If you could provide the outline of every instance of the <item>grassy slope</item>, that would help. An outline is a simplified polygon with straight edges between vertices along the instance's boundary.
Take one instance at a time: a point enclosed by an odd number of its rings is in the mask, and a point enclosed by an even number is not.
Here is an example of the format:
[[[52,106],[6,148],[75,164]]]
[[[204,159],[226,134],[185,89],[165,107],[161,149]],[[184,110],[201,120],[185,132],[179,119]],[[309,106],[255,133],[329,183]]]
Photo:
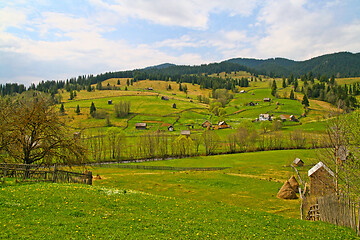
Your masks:
[[[355,239],[355,235],[351,230],[320,222],[309,222],[291,219],[286,219],[282,217],[250,210],[246,208],[232,207],[223,204],[192,201],[171,197],[167,197],[128,191],[125,195],[123,190],[72,184],[56,184],[36,183],[38,184],[10,186],[0,188],[1,193],[0,204],[0,239],[7,239],[146,239],[167,239],[171,238],[180,239],[236,239],[240,238],[261,239]]]
[[[96,168],[92,170],[94,175],[98,174],[104,178],[93,183],[96,185],[110,187],[117,187],[122,186],[128,188],[146,192],[168,196],[175,196],[180,198],[214,202],[221,202],[236,206],[247,207],[271,213],[275,213],[288,217],[299,218],[299,200],[282,200],[275,197],[282,184],[295,172],[288,166],[297,156],[305,161],[308,166],[317,162],[316,154],[314,150],[289,150],[287,151],[274,151],[247,153],[242,154],[222,155],[203,157],[205,156],[180,159],[140,163],[139,165],[169,166],[178,167],[231,167],[223,171],[201,172],[183,171],[185,172],[154,170],[156,171],[112,168]],[[298,169],[303,177],[305,176],[308,167]]]

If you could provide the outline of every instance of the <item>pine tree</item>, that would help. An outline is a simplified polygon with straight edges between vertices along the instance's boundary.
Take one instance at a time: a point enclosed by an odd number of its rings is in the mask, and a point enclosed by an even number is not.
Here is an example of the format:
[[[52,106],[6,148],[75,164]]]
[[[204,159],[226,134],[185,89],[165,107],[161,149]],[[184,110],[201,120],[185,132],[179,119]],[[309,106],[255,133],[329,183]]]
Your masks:
[[[127,83],[126,83],[128,87],[130,84],[130,82],[128,78],[127,80]]]
[[[60,107],[60,112],[63,113],[65,112],[64,105],[62,103]]]
[[[117,85],[120,85],[120,80],[117,80]]]
[[[283,79],[282,87],[285,88],[287,87],[286,80],[284,76],[283,75],[282,81]]]
[[[271,87],[271,95],[275,96],[276,90],[277,89],[276,82],[274,79]]]
[[[171,90],[171,85],[169,83],[168,89]]]
[[[291,89],[290,96],[289,98],[293,100],[295,99],[294,91],[292,90]]]
[[[305,94],[303,98],[302,103],[305,107],[308,107],[309,105],[309,101],[307,95]]]
[[[96,108],[93,102],[92,101],[90,109],[90,113],[93,117],[94,112],[95,114]]]
[[[76,112],[79,116],[80,112],[80,108],[78,104],[77,107],[75,111],[75,114]]]
[[[73,100],[74,99],[74,95],[73,91],[70,91],[70,100]]]
[[[90,83],[87,87],[87,91],[90,92],[92,91],[91,85]]]

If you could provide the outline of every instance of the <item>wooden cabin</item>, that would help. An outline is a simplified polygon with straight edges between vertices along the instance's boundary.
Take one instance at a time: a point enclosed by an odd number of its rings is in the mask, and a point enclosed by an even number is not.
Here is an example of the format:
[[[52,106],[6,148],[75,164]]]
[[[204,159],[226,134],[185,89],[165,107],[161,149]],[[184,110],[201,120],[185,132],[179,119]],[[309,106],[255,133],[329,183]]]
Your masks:
[[[307,172],[310,179],[310,195],[313,196],[323,196],[331,194],[335,192],[335,175],[333,171],[327,167],[324,163],[320,162],[317,164]]]
[[[136,123],[135,126],[136,129],[146,129],[147,128],[147,124],[145,123]]]
[[[296,158],[293,162],[293,164],[292,162],[293,166],[295,166],[300,167],[304,165],[304,163],[300,158]]]

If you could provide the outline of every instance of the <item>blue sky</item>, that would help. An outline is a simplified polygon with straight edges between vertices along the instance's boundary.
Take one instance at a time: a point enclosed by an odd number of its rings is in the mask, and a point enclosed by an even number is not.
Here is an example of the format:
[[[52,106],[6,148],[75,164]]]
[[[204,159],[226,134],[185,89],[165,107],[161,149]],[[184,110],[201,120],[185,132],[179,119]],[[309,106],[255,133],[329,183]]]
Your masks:
[[[126,70],[151,66],[167,62],[171,63],[191,65],[215,62],[237,57],[261,58],[282,57],[297,60],[304,60],[324,54],[342,51],[360,52],[360,4],[358,0],[221,0],[94,0],[11,0],[0,0],[0,83],[13,82],[28,84],[44,80],[59,80],[86,74],[94,74],[110,71]]]

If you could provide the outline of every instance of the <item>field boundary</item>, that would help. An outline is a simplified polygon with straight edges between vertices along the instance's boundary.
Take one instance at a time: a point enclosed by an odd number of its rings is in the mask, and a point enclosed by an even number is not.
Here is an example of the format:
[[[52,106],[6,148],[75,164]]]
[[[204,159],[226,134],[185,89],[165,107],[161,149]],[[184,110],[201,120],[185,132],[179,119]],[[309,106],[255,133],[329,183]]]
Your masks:
[[[12,164],[2,163],[0,166],[0,181],[5,182],[7,177],[10,178],[14,178],[21,181],[46,181],[51,182],[80,183],[85,184],[92,185],[92,172],[87,172],[83,173],[66,171],[57,169],[56,164],[55,166],[46,168],[40,165],[26,164]]]
[[[102,167],[116,167],[126,169],[136,169],[155,170],[164,170],[183,171],[213,171],[222,170],[230,168],[231,167],[202,167],[181,167],[161,166],[156,166],[136,165],[120,165],[108,164],[104,165],[98,164]]]

